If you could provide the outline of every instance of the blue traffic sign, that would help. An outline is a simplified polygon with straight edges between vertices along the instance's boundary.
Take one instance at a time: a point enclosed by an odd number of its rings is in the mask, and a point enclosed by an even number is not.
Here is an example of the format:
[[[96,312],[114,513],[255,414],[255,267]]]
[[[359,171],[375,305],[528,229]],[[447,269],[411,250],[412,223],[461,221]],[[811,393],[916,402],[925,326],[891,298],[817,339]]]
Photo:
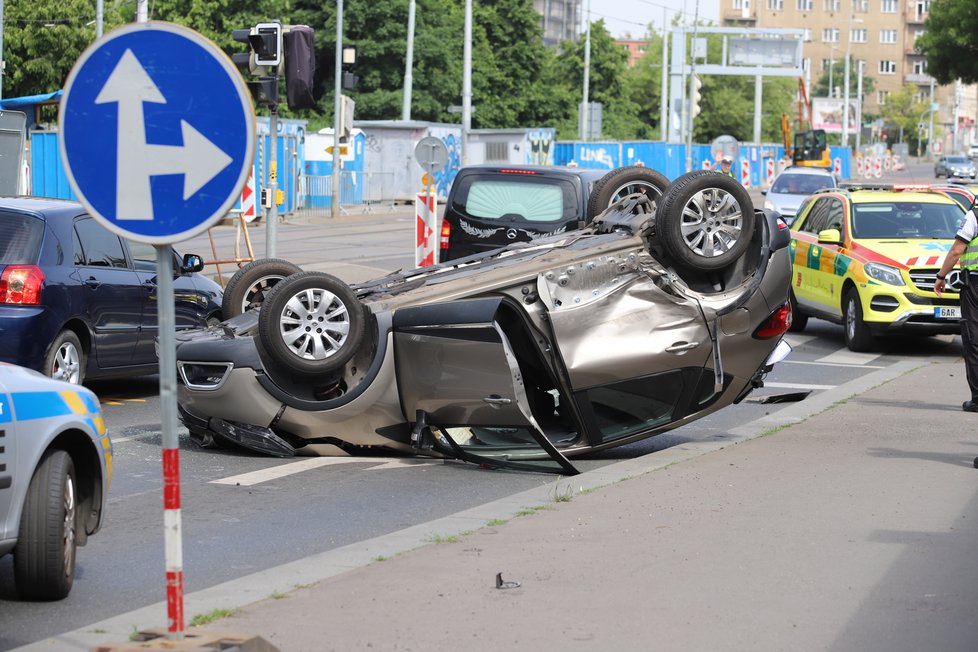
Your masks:
[[[240,195],[254,161],[255,121],[250,95],[236,67],[218,47],[197,32],[170,22],[131,23],[104,36],[83,53],[69,75],[60,107],[60,151],[70,185],[84,206],[109,229],[124,237],[151,244],[170,244],[197,235],[226,215]]]

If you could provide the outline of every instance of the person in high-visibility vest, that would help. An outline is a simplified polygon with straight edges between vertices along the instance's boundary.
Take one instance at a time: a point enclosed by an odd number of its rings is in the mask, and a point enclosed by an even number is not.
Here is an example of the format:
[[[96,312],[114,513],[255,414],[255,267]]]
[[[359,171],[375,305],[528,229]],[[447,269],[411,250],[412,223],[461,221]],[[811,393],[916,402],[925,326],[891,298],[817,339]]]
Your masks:
[[[945,288],[947,276],[960,261],[960,276],[964,286],[960,291],[960,303],[961,315],[960,326],[964,355],[966,377],[972,397],[961,405],[965,412],[978,412],[978,218],[975,213],[978,208],[974,205],[967,213],[965,221],[957,232],[953,243],[936,275],[934,291],[940,298]]]
[[[734,178],[736,178],[731,168],[732,164],[732,157],[725,155],[721,158],[720,165],[720,172]]]

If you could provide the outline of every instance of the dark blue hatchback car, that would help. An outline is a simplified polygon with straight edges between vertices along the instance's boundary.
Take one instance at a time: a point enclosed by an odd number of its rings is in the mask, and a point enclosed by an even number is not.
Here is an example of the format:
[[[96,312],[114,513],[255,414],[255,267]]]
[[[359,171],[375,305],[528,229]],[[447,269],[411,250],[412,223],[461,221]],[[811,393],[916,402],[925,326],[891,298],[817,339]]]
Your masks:
[[[99,224],[76,202],[29,197],[0,198],[0,360],[35,369],[47,375],[78,384],[87,379],[156,373],[159,367],[154,343],[158,333],[157,308],[156,249],[151,245],[124,240]],[[177,329],[199,327],[220,320],[222,289],[217,283],[197,273],[204,267],[200,256],[189,254],[180,259],[174,251],[174,287]]]

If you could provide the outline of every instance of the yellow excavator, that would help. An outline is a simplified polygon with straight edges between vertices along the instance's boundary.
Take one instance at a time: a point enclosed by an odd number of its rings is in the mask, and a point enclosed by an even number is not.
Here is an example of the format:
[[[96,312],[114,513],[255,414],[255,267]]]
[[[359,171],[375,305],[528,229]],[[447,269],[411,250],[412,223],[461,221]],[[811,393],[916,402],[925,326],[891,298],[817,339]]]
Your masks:
[[[803,166],[831,168],[832,164],[830,151],[826,137],[826,132],[822,129],[805,129],[806,122],[810,127],[812,112],[811,103],[805,88],[803,79],[799,77],[798,127],[799,131],[792,136],[790,120],[786,113],[782,113],[781,126],[785,155],[790,156],[794,166]]]

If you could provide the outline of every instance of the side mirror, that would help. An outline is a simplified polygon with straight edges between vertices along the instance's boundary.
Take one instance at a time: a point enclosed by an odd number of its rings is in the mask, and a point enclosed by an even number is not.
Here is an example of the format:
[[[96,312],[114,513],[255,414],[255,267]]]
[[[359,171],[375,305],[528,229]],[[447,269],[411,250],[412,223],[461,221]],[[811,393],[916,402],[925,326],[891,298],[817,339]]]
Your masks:
[[[759,192],[761,192],[761,195],[765,195],[769,192],[768,191],[767,189],[763,189]]]
[[[181,273],[193,273],[202,271],[204,266],[203,260],[201,256],[194,254],[184,254],[181,269]]]
[[[818,233],[818,243],[820,244],[843,245],[840,229],[832,229],[827,229],[823,230]]]

